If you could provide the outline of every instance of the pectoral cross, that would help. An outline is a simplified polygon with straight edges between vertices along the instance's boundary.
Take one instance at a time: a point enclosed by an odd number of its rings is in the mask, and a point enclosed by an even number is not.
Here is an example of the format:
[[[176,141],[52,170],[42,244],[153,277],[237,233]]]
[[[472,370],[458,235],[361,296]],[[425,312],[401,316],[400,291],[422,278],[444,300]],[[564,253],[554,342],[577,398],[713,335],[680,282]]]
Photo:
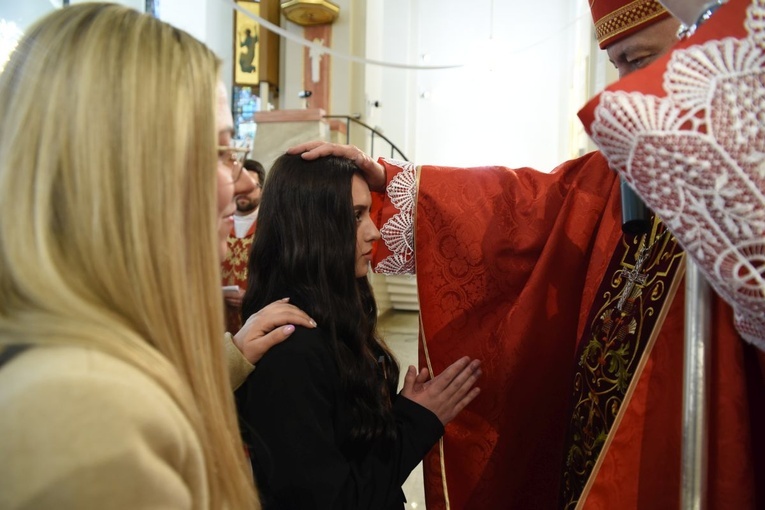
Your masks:
[[[617,305],[617,310],[622,311],[625,303],[630,297],[632,295],[635,285],[644,286],[649,275],[642,273],[642,267],[647,257],[646,249],[642,249],[633,269],[622,268],[620,272],[622,277],[626,278],[627,282]]]

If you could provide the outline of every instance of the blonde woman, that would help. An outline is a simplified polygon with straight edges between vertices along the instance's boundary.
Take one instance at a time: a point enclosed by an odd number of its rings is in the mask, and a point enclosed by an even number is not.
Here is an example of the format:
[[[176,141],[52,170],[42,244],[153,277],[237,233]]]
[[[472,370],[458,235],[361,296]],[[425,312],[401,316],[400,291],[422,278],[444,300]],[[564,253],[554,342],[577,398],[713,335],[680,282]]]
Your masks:
[[[55,12],[32,26],[0,76],[0,352],[21,352],[0,367],[0,508],[175,508],[260,508],[236,425],[228,365],[248,366],[234,348],[224,352],[220,333],[223,329],[219,281],[221,233],[229,219],[237,167],[224,149],[216,159],[216,147],[228,145],[230,115],[216,111],[219,60],[205,46],[180,30],[124,7],[107,4],[79,4]],[[254,362],[265,348],[262,335],[278,322],[309,323],[309,318],[289,311],[280,301],[247,323],[260,342],[240,333],[236,345]],[[275,336],[289,334],[280,327]]]

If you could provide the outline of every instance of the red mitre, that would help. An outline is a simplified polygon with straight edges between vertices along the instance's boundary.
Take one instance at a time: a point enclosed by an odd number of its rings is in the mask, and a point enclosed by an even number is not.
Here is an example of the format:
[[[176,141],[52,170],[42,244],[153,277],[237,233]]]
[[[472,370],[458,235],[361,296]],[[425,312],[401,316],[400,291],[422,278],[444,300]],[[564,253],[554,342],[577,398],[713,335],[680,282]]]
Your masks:
[[[632,186],[651,209],[659,215],[720,296],[732,305],[736,313],[736,326],[742,336],[765,351],[765,279],[761,254],[765,252],[765,130],[765,33],[765,0],[728,0],[691,37],[677,43],[672,50],[645,68],[635,72],[611,85],[578,113],[588,133],[614,169]]]
[[[595,28],[596,37],[599,43],[600,48],[604,49],[611,44],[662,19],[671,16],[657,0],[590,0],[590,6]]]

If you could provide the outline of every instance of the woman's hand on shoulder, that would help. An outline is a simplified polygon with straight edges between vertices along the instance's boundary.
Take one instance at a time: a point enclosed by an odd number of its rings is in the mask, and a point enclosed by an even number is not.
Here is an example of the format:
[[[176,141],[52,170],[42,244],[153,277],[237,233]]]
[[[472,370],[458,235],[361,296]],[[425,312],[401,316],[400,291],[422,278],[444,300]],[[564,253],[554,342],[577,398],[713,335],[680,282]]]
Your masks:
[[[481,360],[472,360],[468,357],[463,357],[455,362],[434,378],[429,379],[429,372],[427,368],[422,368],[418,374],[414,366],[410,366],[405,376],[404,385],[400,394],[433,412],[444,426],[460,413],[481,391],[475,385],[482,372],[480,368]]]
[[[344,145],[320,141],[314,141],[305,143],[289,148],[286,153],[293,154],[301,154],[304,160],[313,160],[320,157],[333,156],[339,156],[352,160],[357,167],[361,170],[368,185],[371,191],[381,192],[385,192],[386,178],[385,171],[382,165],[373,160],[371,157],[353,145]]]
[[[296,324],[308,328],[316,328],[316,322],[299,308],[289,303],[289,298],[284,298],[268,305],[249,317],[240,330],[233,337],[235,345],[247,360],[252,364],[256,364],[270,348],[288,338],[294,332]]]

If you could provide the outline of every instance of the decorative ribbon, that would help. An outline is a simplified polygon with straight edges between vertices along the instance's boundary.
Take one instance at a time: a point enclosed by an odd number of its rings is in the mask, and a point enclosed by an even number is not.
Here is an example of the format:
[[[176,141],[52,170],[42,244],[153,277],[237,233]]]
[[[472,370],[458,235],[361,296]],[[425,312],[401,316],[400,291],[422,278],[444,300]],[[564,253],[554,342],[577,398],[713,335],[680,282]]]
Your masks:
[[[244,8],[236,4],[234,0],[223,0],[230,4],[235,10],[252,19],[268,30],[287,39],[317,51],[321,54],[328,54],[337,58],[359,63],[387,67],[418,70],[431,70],[450,69],[463,67],[464,64],[435,66],[422,66],[387,62],[348,55],[311,41],[291,33],[259,16],[255,15]]]

